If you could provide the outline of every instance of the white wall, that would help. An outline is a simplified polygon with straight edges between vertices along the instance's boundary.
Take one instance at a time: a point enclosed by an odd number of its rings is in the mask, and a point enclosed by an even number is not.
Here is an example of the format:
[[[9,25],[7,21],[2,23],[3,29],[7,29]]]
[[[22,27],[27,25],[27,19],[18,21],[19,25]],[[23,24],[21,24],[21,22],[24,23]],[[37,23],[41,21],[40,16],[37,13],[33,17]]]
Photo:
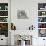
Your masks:
[[[38,5],[36,4],[37,2],[36,3],[30,0],[14,0],[14,1],[11,1],[11,15],[13,16],[11,17],[12,22],[14,22],[18,31],[20,29],[20,30],[26,30],[26,28],[25,27],[28,27],[31,26],[32,24],[35,25],[35,23],[37,23],[36,21],[37,21],[37,16],[36,15],[38,14],[36,13],[37,12],[36,9],[38,8],[36,6]],[[17,11],[18,9],[23,9],[26,10],[28,18],[29,17],[29,19],[17,19]],[[15,2],[14,4],[13,2]],[[33,3],[35,3],[33,4]],[[32,3],[33,2],[33,3]],[[33,7],[33,8],[32,7]],[[35,11],[34,10],[35,10]],[[36,19],[35,19],[36,18]],[[35,21],[36,20],[36,21]]]
[[[46,0],[11,0],[11,22],[13,22],[16,26],[17,30],[25,30],[30,26],[33,24],[35,27],[36,30],[38,26],[37,22],[38,24],[38,17],[37,19],[38,13],[38,9],[37,11],[38,7],[38,3],[42,2],[41,3],[43,2],[44,4],[46,1]],[[28,19],[17,19],[17,10],[19,9],[23,9],[27,11],[27,16],[30,18]],[[26,28],[25,29],[25,27],[26,27]]]
[[[37,11],[38,7],[38,3],[45,3],[46,1],[46,0],[11,0],[11,22],[13,22],[16,26],[17,30],[25,30],[27,29],[27,27],[33,24],[35,26],[35,30],[36,34],[33,36],[36,36],[37,35],[38,37],[38,29],[37,31],[38,23],[38,19],[37,21],[38,17],[37,19],[38,15],[38,9]],[[22,20],[17,19],[17,9],[23,9],[27,11],[29,18],[30,19],[24,19],[26,20],[22,19],[24,20],[20,19]],[[37,41],[34,37],[33,40],[33,44],[34,46],[38,46],[38,43],[42,43],[43,45],[43,41],[41,39],[43,38],[39,38],[35,37],[37,38]],[[25,29],[25,27],[26,27],[26,28]],[[18,31],[18,32],[19,32],[20,31]],[[34,33],[33,32],[33,34],[34,34]],[[40,46],[40,45],[39,44],[39,46]]]

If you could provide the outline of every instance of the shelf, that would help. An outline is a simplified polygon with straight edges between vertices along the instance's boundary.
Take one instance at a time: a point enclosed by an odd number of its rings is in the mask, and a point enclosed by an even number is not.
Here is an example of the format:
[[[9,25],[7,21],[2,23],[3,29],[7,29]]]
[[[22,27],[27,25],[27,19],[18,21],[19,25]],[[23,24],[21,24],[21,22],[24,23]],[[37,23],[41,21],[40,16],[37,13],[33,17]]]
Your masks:
[[[37,28],[40,29],[46,29],[46,28]]]
[[[42,16],[37,16],[40,17],[46,17],[46,15]]]
[[[46,37],[46,3],[38,3],[38,36],[41,37]]]
[[[9,23],[7,22],[0,22],[1,23]]]
[[[9,11],[7,10],[0,10],[1,11]]]
[[[46,11],[46,10],[37,10],[40,11]]]
[[[0,16],[1,17],[9,17],[7,16]]]
[[[37,22],[40,23],[46,23],[46,22]]]
[[[5,35],[5,37],[8,37],[8,22],[9,24],[8,19],[8,3],[0,3],[0,28],[1,32],[0,30],[0,35]]]

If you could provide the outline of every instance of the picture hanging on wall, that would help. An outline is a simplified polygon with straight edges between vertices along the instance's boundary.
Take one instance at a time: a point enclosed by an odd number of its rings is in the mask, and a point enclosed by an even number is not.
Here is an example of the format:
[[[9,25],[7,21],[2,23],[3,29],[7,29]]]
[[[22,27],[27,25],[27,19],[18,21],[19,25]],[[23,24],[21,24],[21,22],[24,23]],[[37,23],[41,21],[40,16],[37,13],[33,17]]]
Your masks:
[[[20,19],[28,19],[27,12],[24,10],[17,10],[17,18]]]

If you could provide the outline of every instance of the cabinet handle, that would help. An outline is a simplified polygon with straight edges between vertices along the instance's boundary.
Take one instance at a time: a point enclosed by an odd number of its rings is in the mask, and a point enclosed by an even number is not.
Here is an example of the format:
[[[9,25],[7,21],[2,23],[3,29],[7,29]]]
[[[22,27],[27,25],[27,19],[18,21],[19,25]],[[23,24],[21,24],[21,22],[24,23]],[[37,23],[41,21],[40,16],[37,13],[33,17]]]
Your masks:
[[[2,38],[1,40],[3,40]]]
[[[43,40],[45,40],[44,38]]]

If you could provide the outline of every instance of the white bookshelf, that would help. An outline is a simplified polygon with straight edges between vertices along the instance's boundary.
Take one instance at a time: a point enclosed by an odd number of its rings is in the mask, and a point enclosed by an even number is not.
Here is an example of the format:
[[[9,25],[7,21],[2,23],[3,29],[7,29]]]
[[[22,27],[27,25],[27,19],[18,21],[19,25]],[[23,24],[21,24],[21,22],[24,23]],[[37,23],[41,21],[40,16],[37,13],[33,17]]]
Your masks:
[[[45,37],[46,37],[46,35],[41,33],[40,35],[40,30],[41,32],[45,31],[46,33],[46,3],[39,3],[38,6],[38,27],[39,37]],[[41,8],[43,9],[40,9]],[[44,35],[45,36],[43,36],[43,35]]]
[[[7,21],[8,20],[8,3],[0,3],[0,18],[3,19],[3,18],[6,19],[7,22],[4,21],[2,20],[2,21],[0,20],[0,23],[8,23],[8,21]],[[6,18],[7,18],[7,19]]]
[[[46,18],[45,17],[46,17],[46,7],[45,6],[46,6],[45,4],[46,4],[46,3],[40,3],[39,8],[38,8],[38,18],[40,18],[41,19],[42,18],[42,19],[45,18],[42,22],[41,21],[38,21],[38,23],[41,23],[42,24],[42,23],[46,23],[46,20],[45,20]],[[42,4],[43,6],[41,6]],[[44,9],[43,7],[45,7]],[[41,10],[40,8],[42,8]],[[44,5],[43,4],[44,4]],[[44,5],[45,5],[45,6]],[[45,21],[44,21],[45,20]]]
[[[0,27],[2,30],[1,31],[3,30],[4,31],[4,30],[7,31],[7,32],[4,33],[4,32],[3,32],[7,38],[8,38],[8,25],[9,22],[8,21],[9,17],[8,19],[8,3],[0,3]],[[4,25],[5,29],[2,28]],[[6,6],[6,7],[5,8],[5,6]],[[6,36],[6,34],[7,34],[7,35]],[[1,33],[1,32],[0,32],[0,33]]]

